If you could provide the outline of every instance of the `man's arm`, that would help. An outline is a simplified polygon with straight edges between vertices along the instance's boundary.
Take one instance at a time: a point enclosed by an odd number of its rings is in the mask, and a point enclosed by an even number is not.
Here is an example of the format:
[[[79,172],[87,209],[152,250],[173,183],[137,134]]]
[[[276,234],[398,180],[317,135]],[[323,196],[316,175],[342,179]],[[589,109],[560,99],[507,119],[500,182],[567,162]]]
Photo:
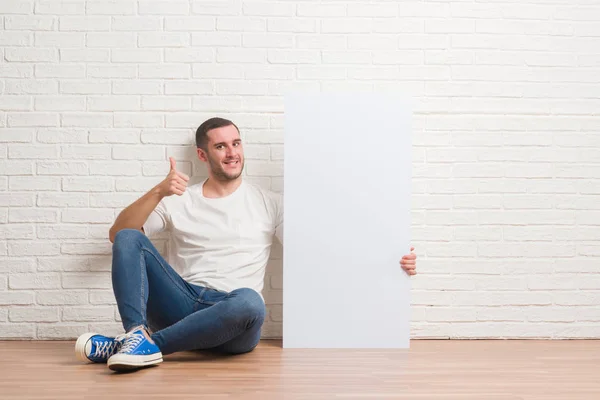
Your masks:
[[[165,179],[121,212],[110,229],[109,234],[109,239],[112,244],[117,233],[123,229],[137,229],[143,232],[143,226],[151,213],[157,206],[163,198],[174,194],[181,195],[185,192],[189,178],[184,174],[176,170],[175,160],[170,157],[171,168],[169,173]]]

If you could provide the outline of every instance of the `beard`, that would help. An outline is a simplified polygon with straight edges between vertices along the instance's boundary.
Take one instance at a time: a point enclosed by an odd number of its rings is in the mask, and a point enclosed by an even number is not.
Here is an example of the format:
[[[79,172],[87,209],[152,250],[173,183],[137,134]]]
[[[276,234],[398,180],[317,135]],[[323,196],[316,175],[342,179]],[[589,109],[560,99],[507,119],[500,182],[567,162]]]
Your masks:
[[[239,163],[240,167],[239,171],[232,172],[226,171],[220,161],[216,160],[211,157],[208,157],[209,165],[212,172],[216,179],[222,181],[229,181],[237,179],[242,173],[244,166],[244,161],[243,157],[239,157]]]

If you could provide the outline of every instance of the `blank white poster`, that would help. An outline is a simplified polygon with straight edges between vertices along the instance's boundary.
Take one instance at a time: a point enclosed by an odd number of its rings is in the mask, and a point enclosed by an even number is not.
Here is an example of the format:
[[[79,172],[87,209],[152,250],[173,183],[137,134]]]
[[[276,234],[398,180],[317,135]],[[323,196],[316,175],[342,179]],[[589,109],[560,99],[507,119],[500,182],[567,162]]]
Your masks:
[[[285,213],[283,271],[283,348],[409,348],[410,277],[400,267],[401,257],[410,252],[410,220],[411,156],[410,109],[406,100],[383,94],[291,94],[285,97],[284,176],[284,207]]]

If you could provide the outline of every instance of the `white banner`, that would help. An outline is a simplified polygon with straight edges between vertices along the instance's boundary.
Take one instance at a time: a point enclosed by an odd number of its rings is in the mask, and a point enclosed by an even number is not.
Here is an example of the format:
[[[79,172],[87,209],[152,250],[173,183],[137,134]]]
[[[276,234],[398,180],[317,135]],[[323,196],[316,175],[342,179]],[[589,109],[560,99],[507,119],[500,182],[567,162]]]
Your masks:
[[[410,279],[400,266],[401,257],[410,251],[411,127],[409,103],[404,99],[385,94],[351,93],[327,94],[289,94],[285,99],[284,185],[283,336],[283,348],[409,348]]]

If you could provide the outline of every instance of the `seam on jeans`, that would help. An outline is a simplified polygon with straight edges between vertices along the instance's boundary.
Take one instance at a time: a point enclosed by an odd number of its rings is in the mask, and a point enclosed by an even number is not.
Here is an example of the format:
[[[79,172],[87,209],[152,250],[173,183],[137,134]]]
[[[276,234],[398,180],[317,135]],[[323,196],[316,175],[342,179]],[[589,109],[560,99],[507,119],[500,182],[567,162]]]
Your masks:
[[[207,305],[212,305],[216,304],[216,302],[208,301],[203,299],[204,292],[205,293],[208,289],[208,287],[204,287],[200,293],[198,298],[197,301],[198,302]]]
[[[145,272],[147,277],[147,272],[146,270],[142,270],[142,268],[147,268],[145,264],[145,261],[143,252],[140,252],[140,276],[141,282],[140,280],[141,294],[140,301],[141,305],[140,309],[142,310],[142,316],[143,316],[146,321],[147,318],[147,305],[145,301],[144,274]],[[144,322],[147,324],[147,321]]]
[[[163,270],[163,271],[171,281],[174,285],[176,287],[186,296],[190,299],[194,301],[198,301],[194,297],[189,294],[184,288],[182,288],[178,282],[174,280],[172,276],[167,272],[165,267],[159,258],[157,258],[155,254],[152,251],[145,247],[142,247],[142,250],[147,252],[150,254],[156,259]]]

